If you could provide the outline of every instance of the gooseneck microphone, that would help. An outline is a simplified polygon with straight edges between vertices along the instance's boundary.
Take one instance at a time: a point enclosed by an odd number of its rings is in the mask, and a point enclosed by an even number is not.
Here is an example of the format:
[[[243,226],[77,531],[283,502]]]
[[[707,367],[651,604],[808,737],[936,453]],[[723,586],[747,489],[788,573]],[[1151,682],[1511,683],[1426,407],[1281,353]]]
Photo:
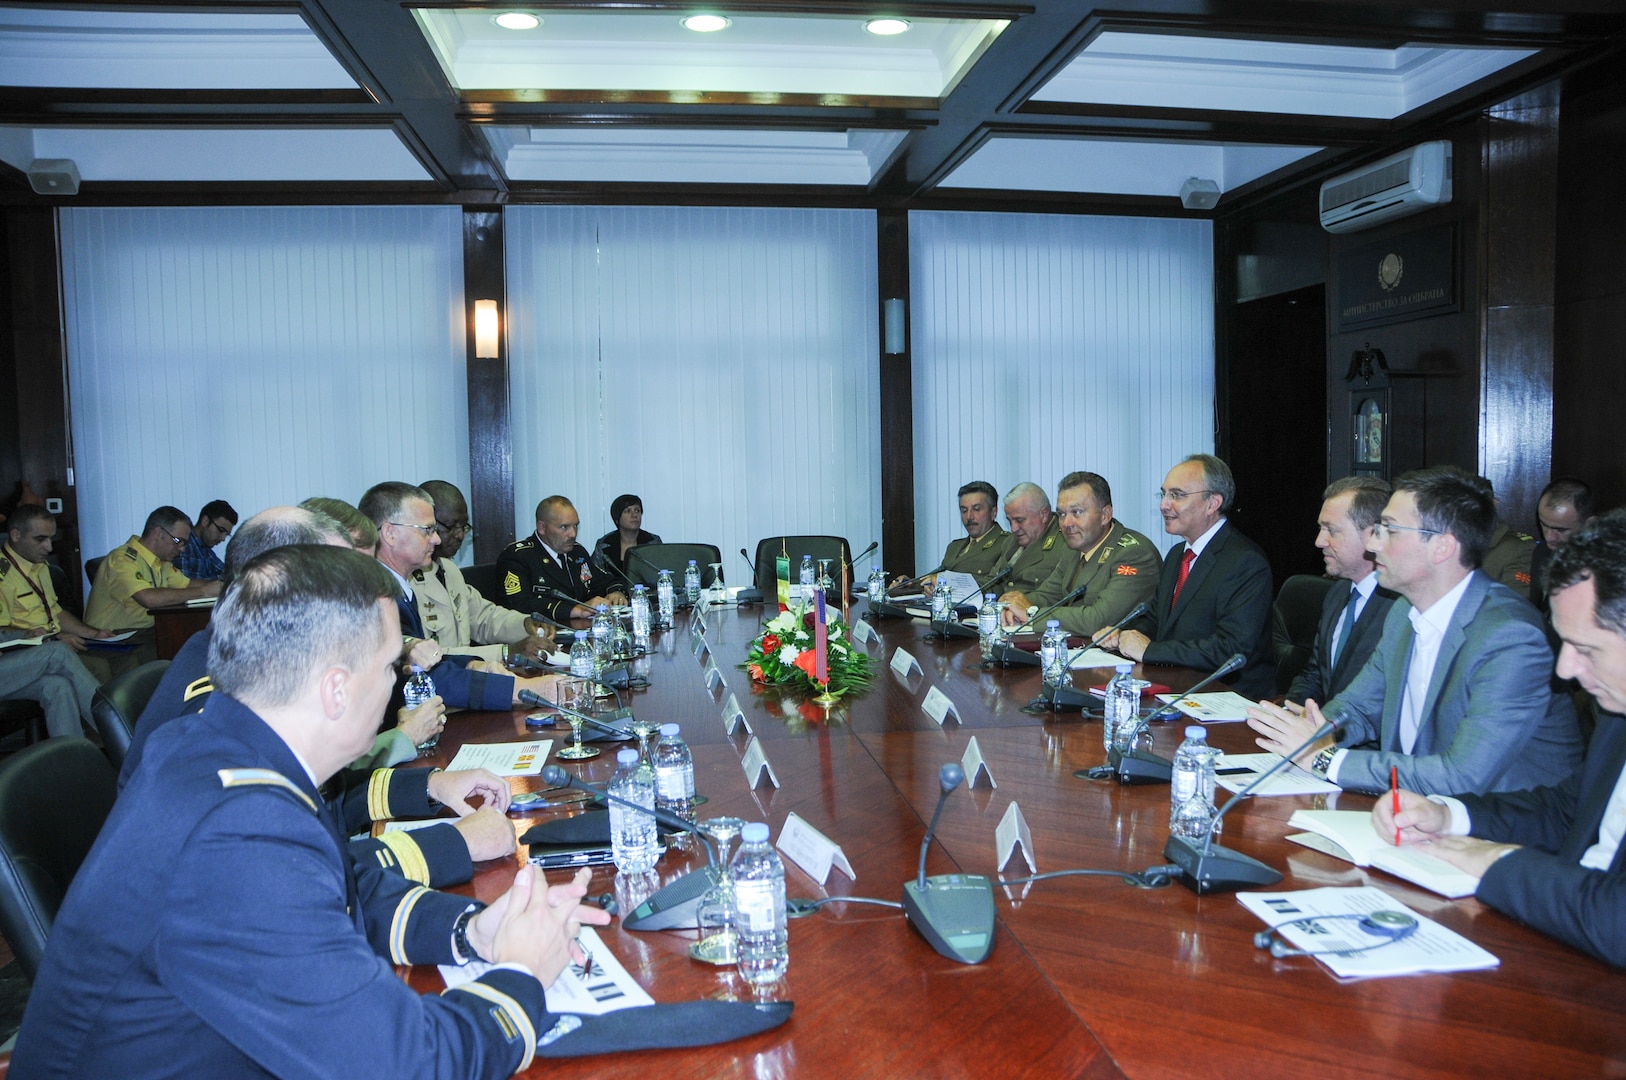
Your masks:
[[[651,809],[620,798],[602,787],[584,782],[557,765],[548,765],[542,770],[541,777],[553,787],[567,787],[587,792],[637,811],[650,814],[662,825],[671,830],[689,833],[700,838],[707,857],[707,866],[682,876],[655,893],[631,912],[623,916],[622,925],[626,930],[649,931],[698,928],[698,912],[702,900],[721,875],[713,840],[691,823],[660,809]]]
[[[1137,719],[1121,741],[1132,748],[1126,752],[1121,752],[1115,747],[1108,752],[1106,764],[1089,770],[1087,775],[1094,779],[1113,778],[1125,785],[1168,783],[1172,776],[1172,761],[1149,750],[1139,750],[1133,748],[1140,734],[1150,722],[1178,715],[1178,710],[1174,703],[1168,703]],[[1245,655],[1238,653],[1231,656],[1215,671],[1178,697],[1185,697],[1238,669],[1245,663]],[[1120,742],[1115,733],[1114,743]]]
[[[736,597],[736,604],[740,606],[763,603],[764,597],[762,591],[756,587],[757,569],[746,548],[742,547],[739,552],[750,570],[752,584],[748,587],[739,591]]]
[[[1214,835],[1220,821],[1230,809],[1314,743],[1338,730],[1338,721],[1328,720],[1300,745],[1230,798],[1211,820],[1207,831],[1201,840],[1171,834],[1164,849],[1165,860],[1181,869],[1180,882],[1200,895],[1221,891],[1231,891],[1251,886],[1269,886],[1281,880],[1282,874],[1271,867],[1244,854],[1214,843]]]
[[[964,770],[958,763],[943,764],[939,772],[940,796],[922,842],[917,878],[903,885],[903,908],[906,918],[939,954],[961,963],[976,964],[986,959],[992,949],[995,913],[991,879],[981,875],[949,874],[928,878],[925,872],[928,850],[947,797],[964,779]]]

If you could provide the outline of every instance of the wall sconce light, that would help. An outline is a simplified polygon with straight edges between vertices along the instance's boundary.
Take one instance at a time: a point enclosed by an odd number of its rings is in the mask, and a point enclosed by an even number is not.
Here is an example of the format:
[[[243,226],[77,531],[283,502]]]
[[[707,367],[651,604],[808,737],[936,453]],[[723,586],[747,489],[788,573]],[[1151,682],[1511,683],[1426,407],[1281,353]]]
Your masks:
[[[496,300],[484,299],[477,299],[474,304],[475,352],[477,358],[498,358],[500,354],[498,305]]]
[[[902,355],[906,350],[906,316],[905,301],[901,298],[889,298],[884,301],[884,352],[889,355]]]

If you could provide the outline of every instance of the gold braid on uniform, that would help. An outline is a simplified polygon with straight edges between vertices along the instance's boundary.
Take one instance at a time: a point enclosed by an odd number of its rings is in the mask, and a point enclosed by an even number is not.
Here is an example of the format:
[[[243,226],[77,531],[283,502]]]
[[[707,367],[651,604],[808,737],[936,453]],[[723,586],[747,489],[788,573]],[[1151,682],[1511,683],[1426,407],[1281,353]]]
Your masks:
[[[371,776],[368,788],[367,801],[369,818],[375,821],[391,819],[394,815],[390,812],[389,791],[395,769],[382,768],[374,771]]]
[[[408,831],[384,832],[378,839],[385,849],[378,852],[379,861],[386,869],[390,868],[386,860],[390,854],[398,864],[400,873],[409,880],[422,885],[429,885],[431,876],[430,870],[421,849]]]

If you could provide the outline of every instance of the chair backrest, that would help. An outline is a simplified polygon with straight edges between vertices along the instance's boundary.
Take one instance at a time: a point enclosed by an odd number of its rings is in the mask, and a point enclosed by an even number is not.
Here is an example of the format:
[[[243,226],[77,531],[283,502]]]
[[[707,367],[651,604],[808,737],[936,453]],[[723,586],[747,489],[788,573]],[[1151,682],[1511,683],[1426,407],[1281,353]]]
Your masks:
[[[1292,575],[1284,581],[1278,593],[1273,610],[1273,639],[1276,661],[1277,692],[1285,692],[1292,681],[1309,663],[1318,631],[1322,606],[1328,591],[1334,584],[1334,580],[1318,575]]]
[[[776,596],[776,560],[782,553],[789,556],[791,580],[796,582],[802,555],[812,555],[816,566],[818,559],[827,558],[831,560],[830,572],[839,587],[841,566],[851,562],[850,546],[844,537],[826,535],[789,535],[764,538],[757,543],[755,556],[756,586],[767,599]]]
[[[472,587],[484,598],[494,604],[503,605],[503,599],[496,564],[481,564],[460,568],[465,582]]]
[[[95,724],[104,744],[105,752],[115,769],[121,769],[131,742],[135,725],[170,664],[169,660],[156,660],[124,673],[97,689],[93,696],[92,711]]]
[[[84,564],[84,571],[87,579],[93,587],[100,565],[105,561],[105,556],[96,556],[86,560]]]
[[[73,737],[51,738],[29,747],[0,763],[0,930],[29,980],[35,979],[50,930],[66,892],[112,808],[116,794],[116,774],[103,752],[87,739]]]
[[[690,558],[698,563],[703,588],[712,588],[714,575],[709,564],[723,562],[720,550],[715,545],[694,543],[661,543],[637,546],[629,551],[627,562],[628,576],[636,583],[641,583],[652,589],[656,586],[659,570],[668,569],[673,571],[678,588],[682,589],[682,574]]]

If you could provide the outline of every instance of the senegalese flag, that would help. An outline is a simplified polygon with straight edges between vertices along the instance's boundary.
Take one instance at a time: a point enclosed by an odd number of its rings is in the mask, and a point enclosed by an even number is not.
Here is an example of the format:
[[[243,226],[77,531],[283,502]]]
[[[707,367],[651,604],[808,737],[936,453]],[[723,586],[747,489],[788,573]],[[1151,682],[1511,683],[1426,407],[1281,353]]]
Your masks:
[[[815,681],[822,685],[827,685],[829,680],[828,665],[828,638],[825,593],[821,587],[815,590]]]

